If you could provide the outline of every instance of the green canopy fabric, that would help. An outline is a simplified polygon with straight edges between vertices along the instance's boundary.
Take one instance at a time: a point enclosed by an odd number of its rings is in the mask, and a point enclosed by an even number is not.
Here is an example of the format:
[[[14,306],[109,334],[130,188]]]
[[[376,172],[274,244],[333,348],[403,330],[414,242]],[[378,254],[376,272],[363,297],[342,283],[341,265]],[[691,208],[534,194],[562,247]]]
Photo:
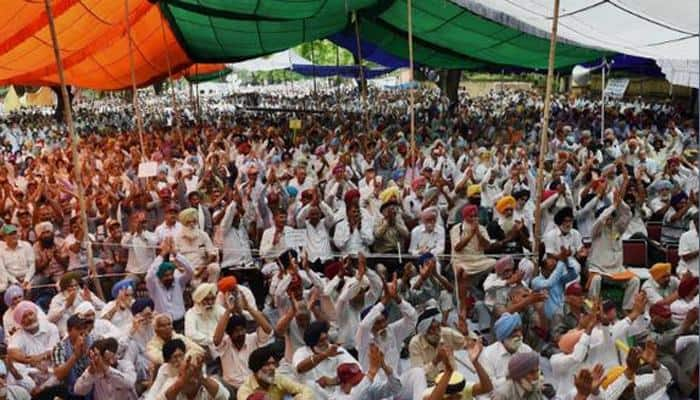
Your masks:
[[[182,47],[193,61],[210,63],[240,61],[279,51],[347,29],[351,29],[352,13],[356,11],[360,17],[360,37],[377,45],[393,55],[408,58],[407,31],[407,0],[163,0],[160,5]],[[451,2],[431,0],[412,0],[413,14],[414,59],[417,63],[437,68],[456,68],[474,70],[487,67],[510,66],[538,70],[547,70],[549,39],[526,33],[486,19]],[[599,58],[608,53],[567,44],[557,44],[556,68],[566,67]]]

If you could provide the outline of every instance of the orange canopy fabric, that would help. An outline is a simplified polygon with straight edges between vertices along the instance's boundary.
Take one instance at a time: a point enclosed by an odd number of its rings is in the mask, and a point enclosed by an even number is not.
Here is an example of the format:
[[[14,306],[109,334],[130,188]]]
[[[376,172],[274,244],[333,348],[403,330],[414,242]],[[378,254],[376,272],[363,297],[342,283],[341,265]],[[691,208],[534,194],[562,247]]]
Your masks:
[[[195,77],[201,75],[208,75],[214,73],[220,72],[226,70],[226,65],[222,63],[205,64],[200,63],[192,65],[186,69],[183,70],[173,76],[174,79],[178,79],[184,77]]]
[[[129,45],[123,0],[52,0],[52,7],[67,83],[72,85],[97,89],[118,89],[131,87],[131,71],[129,57]],[[47,17],[43,0],[3,0],[3,11],[0,15],[0,84],[46,85],[59,83]],[[176,40],[168,23],[163,18],[157,5],[146,0],[128,0],[129,14],[129,26],[133,43],[134,70],[137,86],[143,86],[168,76],[167,56],[169,56],[172,72],[175,73],[191,65],[191,61]]]

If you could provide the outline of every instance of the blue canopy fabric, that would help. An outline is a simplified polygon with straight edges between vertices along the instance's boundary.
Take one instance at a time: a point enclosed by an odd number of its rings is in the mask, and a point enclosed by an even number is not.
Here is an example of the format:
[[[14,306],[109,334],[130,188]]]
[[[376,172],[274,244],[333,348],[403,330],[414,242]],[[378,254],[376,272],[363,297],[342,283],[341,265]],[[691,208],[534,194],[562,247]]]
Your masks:
[[[336,76],[358,79],[360,78],[360,68],[356,65],[348,65],[334,66],[324,65],[302,64],[292,64],[291,70],[300,74],[307,76],[325,77]],[[365,79],[373,79],[391,72],[397,69],[392,67],[386,68],[370,68],[363,66],[362,69]]]

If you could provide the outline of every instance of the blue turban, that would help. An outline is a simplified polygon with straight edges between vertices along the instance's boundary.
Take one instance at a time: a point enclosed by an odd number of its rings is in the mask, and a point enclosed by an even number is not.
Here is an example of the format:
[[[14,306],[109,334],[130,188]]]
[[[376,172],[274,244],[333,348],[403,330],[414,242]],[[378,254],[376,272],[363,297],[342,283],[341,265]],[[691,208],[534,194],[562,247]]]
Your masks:
[[[112,298],[116,299],[122,289],[132,288],[132,290],[135,289],[135,281],[131,278],[125,278],[115,283],[111,290],[111,294]]]
[[[175,270],[175,266],[172,262],[166,261],[162,263],[161,263],[157,270],[156,274],[158,278],[162,278],[167,272]]]
[[[502,341],[510,337],[513,332],[518,328],[522,326],[522,321],[520,315],[517,313],[513,313],[513,314],[506,312],[496,321],[494,327],[496,338],[498,341]]]
[[[671,206],[675,207],[676,206],[682,201],[687,199],[689,197],[684,193],[686,192],[680,192],[672,196],[670,202]]]
[[[403,169],[397,169],[392,172],[391,179],[395,181],[397,181],[405,176],[405,170]]]
[[[131,308],[132,315],[136,315],[140,313],[146,309],[146,308],[150,308],[152,311],[154,308],[154,304],[152,300],[148,298],[141,298],[136,300],[132,303]]]
[[[296,197],[298,193],[298,189],[292,186],[287,186],[286,189],[287,192],[290,197],[294,198]]]
[[[662,180],[655,182],[653,186],[653,189],[657,191],[664,190],[671,190],[673,186],[673,184],[668,180]]]
[[[16,297],[20,297],[24,294],[23,290],[20,286],[13,284],[7,288],[4,294],[4,302],[7,307],[10,307],[12,302]]]
[[[435,258],[435,256],[430,252],[425,252],[420,255],[417,261],[417,264],[420,266],[424,264],[428,261]]]

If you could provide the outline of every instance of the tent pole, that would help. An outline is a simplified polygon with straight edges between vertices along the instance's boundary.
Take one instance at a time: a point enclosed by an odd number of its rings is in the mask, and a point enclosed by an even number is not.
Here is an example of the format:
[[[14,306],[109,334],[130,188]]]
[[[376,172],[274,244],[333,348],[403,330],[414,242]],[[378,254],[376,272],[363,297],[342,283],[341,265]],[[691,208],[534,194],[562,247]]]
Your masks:
[[[312,67],[313,81],[313,86],[314,96],[317,96],[317,89],[316,74],[316,70],[315,66],[316,66],[315,52],[315,48],[314,41],[312,41],[311,44]]]
[[[138,97],[135,74],[135,67],[133,55],[133,44],[130,29],[128,0],[124,0],[125,12],[125,20],[128,43],[128,52],[130,67],[132,90],[132,105],[134,114],[136,118],[137,125],[141,147],[142,157],[146,157],[143,135],[143,124],[140,111],[138,104]]]
[[[61,59],[57,36],[51,8],[51,0],[44,0],[45,6],[48,19],[54,54],[57,66],[61,89],[61,94],[63,99],[65,120],[71,139],[71,148],[75,177],[78,193],[78,197],[83,231],[87,242],[87,254],[88,268],[94,284],[96,293],[103,301],[105,299],[96,269],[93,256],[92,246],[89,240],[88,220],[86,211],[87,207],[84,191],[82,176],[82,167],[79,160],[78,151],[78,135],[76,134],[69,97],[66,85],[62,59]]]
[[[367,84],[366,79],[364,74],[362,52],[361,48],[361,44],[359,32],[359,17],[356,12],[353,12],[355,33],[357,50],[358,64],[359,73],[360,81],[360,90],[362,98],[363,104],[363,115],[366,134],[367,132],[369,135],[369,120],[367,102]]]
[[[534,244],[533,252],[535,269],[534,274],[537,275],[539,268],[539,258],[542,226],[541,225],[541,205],[544,180],[544,161],[547,148],[552,89],[552,82],[553,78],[557,36],[559,12],[559,0],[554,0],[554,5],[548,64],[548,69],[544,102],[544,107],[542,123],[542,132],[540,138],[536,184],[535,203],[536,207],[535,211]]]
[[[408,35],[409,63],[409,82],[410,86],[409,91],[410,96],[409,100],[410,104],[410,129],[411,151],[411,164],[414,168],[417,161],[416,152],[415,127],[415,99],[414,76],[413,44],[412,23],[412,4],[411,0],[407,0],[407,13]]]
[[[605,125],[605,91],[606,69],[607,63],[605,59],[603,59],[603,66],[601,70],[602,71],[601,80],[601,131],[600,135],[601,141],[604,137]]]

